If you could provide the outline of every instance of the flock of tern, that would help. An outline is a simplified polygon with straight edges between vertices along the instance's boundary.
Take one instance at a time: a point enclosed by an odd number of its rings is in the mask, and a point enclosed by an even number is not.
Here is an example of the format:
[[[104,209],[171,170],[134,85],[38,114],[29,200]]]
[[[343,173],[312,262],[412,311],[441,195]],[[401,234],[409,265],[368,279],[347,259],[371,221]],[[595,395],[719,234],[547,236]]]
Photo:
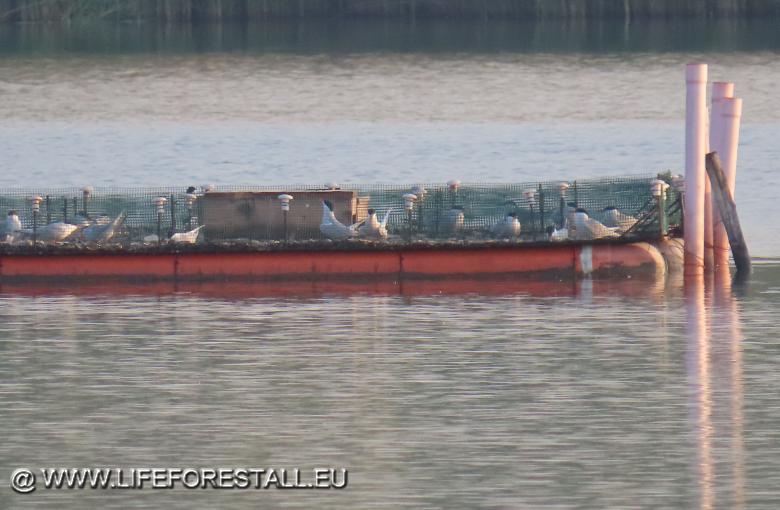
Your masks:
[[[633,227],[637,220],[633,217],[620,212],[614,206],[603,209],[604,217],[603,223],[589,216],[585,209],[570,207],[561,228],[556,229],[551,227],[548,233],[550,241],[564,241],[568,240],[583,241],[618,237]],[[324,199],[320,231],[327,238],[333,240],[343,240],[353,238],[376,239],[388,239],[387,223],[392,210],[387,211],[380,223],[375,209],[369,209],[367,218],[348,226],[341,223],[335,216],[332,202]],[[515,212],[508,212],[503,219],[492,226],[490,230],[494,237],[501,239],[516,239],[520,237],[522,226]],[[451,234],[456,234],[462,231],[465,225],[464,207],[455,205],[444,215],[444,231]]]
[[[46,243],[77,242],[98,244],[106,243],[115,237],[125,222],[127,215],[123,212],[113,219],[105,215],[92,219],[83,214],[68,221],[57,221],[33,229],[23,227],[17,211],[10,210],[0,228],[0,242],[9,244],[33,240]],[[585,209],[569,204],[566,210],[563,224],[560,228],[548,227],[548,240],[553,241],[584,241],[618,237],[632,228],[638,219],[621,212],[612,206],[603,209],[603,223],[590,217]],[[368,217],[351,225],[344,225],[336,218],[332,201],[322,200],[322,218],[319,229],[326,238],[333,240],[342,240],[354,238],[381,240],[389,238],[387,224],[393,209],[388,210],[380,220],[375,209],[368,209]],[[490,232],[496,239],[519,239],[522,227],[516,212],[508,212],[503,219],[491,226]],[[453,205],[443,217],[443,230],[450,234],[457,234],[465,229],[465,214],[462,206]],[[169,242],[192,244],[196,243],[204,226],[202,225],[192,230],[171,235]],[[155,234],[144,238],[145,243],[160,242]]]

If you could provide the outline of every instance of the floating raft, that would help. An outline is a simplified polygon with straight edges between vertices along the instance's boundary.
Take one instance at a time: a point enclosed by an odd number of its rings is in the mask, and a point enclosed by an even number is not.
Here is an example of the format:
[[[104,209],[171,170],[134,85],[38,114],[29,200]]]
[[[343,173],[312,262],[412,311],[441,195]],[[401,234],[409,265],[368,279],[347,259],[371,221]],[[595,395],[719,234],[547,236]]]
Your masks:
[[[492,277],[531,277],[549,279],[564,279],[582,276],[611,277],[629,276],[655,278],[677,270],[682,265],[682,242],[678,239],[653,243],[605,241],[582,243],[535,244],[529,243],[474,243],[460,242],[437,244],[415,243],[404,245],[370,245],[358,242],[302,244],[293,246],[228,246],[194,245],[185,249],[162,246],[158,249],[130,251],[121,249],[70,250],[66,249],[43,249],[36,253],[6,251],[0,255],[0,282],[37,279],[66,280],[122,279],[129,280],[250,280],[255,281],[286,280],[297,281],[339,279],[434,279]]]
[[[530,276],[558,280],[583,276],[660,276],[678,267],[677,249],[667,249],[681,224],[681,197],[668,174],[573,181],[512,184],[462,184],[457,181],[437,185],[324,187],[226,188],[203,187],[146,189],[48,189],[0,190],[0,210],[15,214],[16,229],[0,245],[0,283],[28,280],[93,281],[107,279],[146,281],[246,280],[251,281],[381,280],[526,277]],[[387,219],[386,230],[378,241],[354,231],[358,239],[334,241],[319,227],[329,213],[342,229],[365,220],[373,211]],[[572,218],[585,209],[601,234],[576,226]],[[620,210],[620,225],[606,226],[615,211]],[[514,230],[497,230],[497,225],[516,222]],[[63,230],[67,233],[57,239],[52,232]],[[176,241],[187,236],[186,244]]]

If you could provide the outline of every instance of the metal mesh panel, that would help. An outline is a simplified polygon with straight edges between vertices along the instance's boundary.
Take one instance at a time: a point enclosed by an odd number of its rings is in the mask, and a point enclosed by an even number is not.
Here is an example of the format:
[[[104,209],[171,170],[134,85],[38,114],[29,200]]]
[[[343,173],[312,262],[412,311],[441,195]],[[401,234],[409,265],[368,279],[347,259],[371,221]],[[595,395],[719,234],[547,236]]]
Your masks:
[[[201,188],[189,196],[183,188],[97,188],[85,194],[82,189],[0,189],[0,210],[4,216],[10,210],[16,210],[25,229],[32,229],[34,216],[31,197],[38,196],[42,198],[35,222],[38,229],[54,222],[94,221],[100,217],[114,218],[122,212],[127,215],[121,230],[113,237],[113,243],[137,243],[159,232],[163,241],[172,235],[204,225],[202,240],[213,242],[229,240],[270,241],[287,239],[291,241],[320,240],[324,238],[318,227],[322,214],[321,198],[334,200],[334,214],[345,226],[364,219],[369,208],[377,210],[379,218],[391,210],[387,228],[391,238],[430,240],[478,240],[494,238],[493,227],[510,213],[515,213],[522,227],[520,241],[544,242],[550,240],[550,231],[564,227],[567,218],[575,208],[583,208],[593,220],[607,222],[605,208],[611,206],[640,221],[623,236],[631,239],[656,238],[667,225],[673,229],[682,223],[681,195],[673,186],[665,193],[664,215],[658,216],[657,199],[652,193],[653,181],[660,178],[671,184],[671,175],[618,177],[560,182],[534,182],[515,184],[484,184],[352,185],[339,188],[315,186],[217,186],[206,192]],[[285,227],[278,196],[281,192],[293,195]],[[404,194],[416,192],[416,199],[411,210],[405,209]],[[166,199],[159,216],[155,202],[160,196]],[[462,211],[462,227],[458,222]]]

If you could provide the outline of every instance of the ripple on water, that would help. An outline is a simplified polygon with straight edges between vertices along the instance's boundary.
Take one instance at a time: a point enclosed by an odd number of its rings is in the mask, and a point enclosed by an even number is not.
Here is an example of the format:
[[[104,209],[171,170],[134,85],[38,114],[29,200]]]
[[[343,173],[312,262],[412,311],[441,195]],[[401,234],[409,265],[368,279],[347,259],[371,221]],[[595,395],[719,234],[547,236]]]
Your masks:
[[[726,506],[741,496],[758,508],[778,466],[777,442],[773,440],[778,406],[773,359],[778,328],[770,309],[776,308],[777,266],[758,265],[755,284],[730,304],[702,301],[702,309],[712,319],[703,337],[692,337],[689,301],[673,291],[663,298],[608,294],[538,297],[523,292],[500,295],[356,295],[239,299],[177,294],[149,297],[0,295],[0,421],[7,438],[0,447],[0,470],[9,472],[18,465],[221,466],[342,465],[351,468],[350,489],[337,493],[267,493],[262,498],[291,507],[537,507],[555,503],[563,507],[628,507],[644,502],[670,507],[692,507],[707,497]],[[173,508],[220,506],[255,508],[257,495],[208,491],[194,493],[114,494],[57,492],[42,496],[62,508],[139,508],[151,502]]]

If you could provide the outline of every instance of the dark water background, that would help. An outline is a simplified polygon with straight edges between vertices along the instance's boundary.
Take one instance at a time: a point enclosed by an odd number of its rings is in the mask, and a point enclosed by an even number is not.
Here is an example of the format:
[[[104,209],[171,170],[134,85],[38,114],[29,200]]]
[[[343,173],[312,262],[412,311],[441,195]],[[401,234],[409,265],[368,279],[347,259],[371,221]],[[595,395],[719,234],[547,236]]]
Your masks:
[[[733,290],[725,280],[684,288],[678,279],[644,282],[396,282],[353,284],[12,287],[0,287],[0,508],[653,508],[777,508],[780,482],[777,320],[780,265],[759,263],[750,282]],[[325,182],[506,181],[645,173],[683,167],[683,64],[708,60],[714,79],[733,79],[745,101],[737,199],[754,256],[780,258],[775,206],[778,147],[778,37],[770,23],[741,24],[551,25],[281,25],[253,29],[222,27],[187,29],[104,25],[63,29],[36,26],[0,27],[0,186]],[[16,496],[6,483],[14,467],[70,466],[346,466],[352,471],[348,490],[320,492],[152,491],[44,491]]]
[[[777,51],[780,45],[776,18],[768,17],[763,19],[696,19],[619,21],[611,20],[583,20],[513,21],[425,20],[410,24],[407,20],[298,20],[255,24],[208,23],[185,25],[148,22],[124,23],[77,22],[65,27],[54,24],[0,25],[0,52],[7,55],[26,53],[62,55],[72,53],[101,54],[192,54],[208,52],[229,53],[345,54],[362,53],[491,53],[500,52],[523,53],[690,52],[744,52]]]

